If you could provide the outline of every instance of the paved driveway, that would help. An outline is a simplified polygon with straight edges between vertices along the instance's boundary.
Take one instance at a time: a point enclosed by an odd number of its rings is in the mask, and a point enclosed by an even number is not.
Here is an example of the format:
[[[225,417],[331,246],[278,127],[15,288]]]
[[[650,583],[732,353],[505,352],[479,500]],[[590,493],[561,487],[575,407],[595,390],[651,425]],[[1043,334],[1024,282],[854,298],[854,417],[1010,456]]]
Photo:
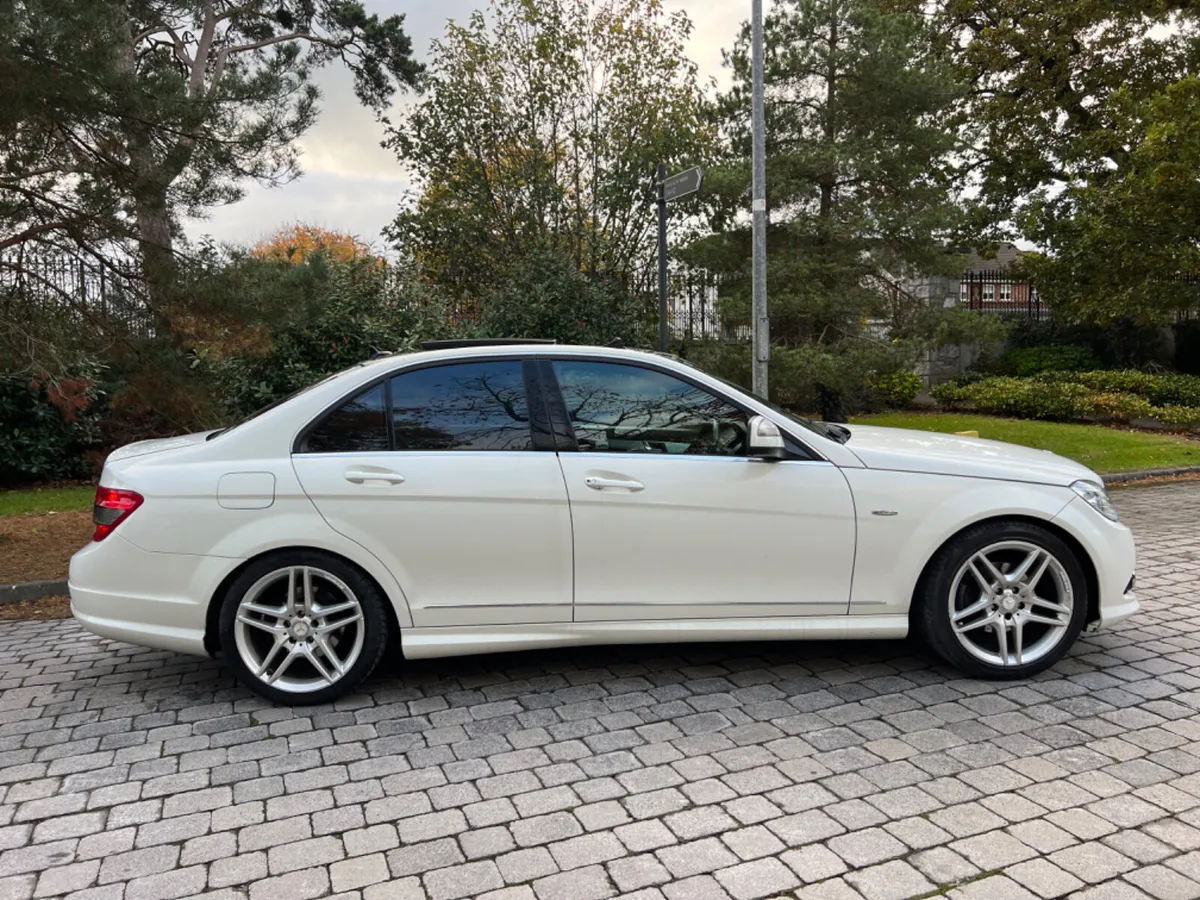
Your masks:
[[[293,900],[330,895],[367,900],[481,897],[495,900],[585,900],[622,895],[641,900],[781,897],[892,900],[944,892],[957,899],[1200,897],[1200,533],[1200,485],[1125,490],[1117,502],[1140,538],[1142,614],[1119,632],[1087,638],[1058,669],[1028,683],[990,684],[959,678],[907,643],[809,644],[600,649],[427,662],[376,674],[367,693],[335,707],[295,711],[267,707],[238,688],[221,664],[115,644],[85,634],[71,622],[0,624],[0,900],[65,896],[95,900],[156,900],[189,896]]]

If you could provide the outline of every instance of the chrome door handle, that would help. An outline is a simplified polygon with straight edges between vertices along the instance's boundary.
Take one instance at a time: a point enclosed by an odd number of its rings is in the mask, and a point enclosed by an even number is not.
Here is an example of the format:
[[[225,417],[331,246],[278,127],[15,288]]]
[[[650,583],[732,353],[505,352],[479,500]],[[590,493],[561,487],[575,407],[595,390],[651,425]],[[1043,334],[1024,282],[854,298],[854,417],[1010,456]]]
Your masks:
[[[593,476],[585,477],[585,485],[594,490],[616,489],[637,492],[643,490],[645,486],[641,482],[634,480],[613,479]]]
[[[390,484],[402,484],[405,480],[404,476],[393,471],[352,468],[345,470],[344,476],[347,481],[357,484],[363,484],[367,482],[384,482]]]

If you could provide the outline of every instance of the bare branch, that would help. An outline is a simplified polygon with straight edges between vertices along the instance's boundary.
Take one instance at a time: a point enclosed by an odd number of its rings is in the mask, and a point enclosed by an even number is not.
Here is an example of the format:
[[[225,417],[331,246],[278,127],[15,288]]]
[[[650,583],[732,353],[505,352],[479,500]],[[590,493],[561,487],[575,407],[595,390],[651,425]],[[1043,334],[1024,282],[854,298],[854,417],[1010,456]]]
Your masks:
[[[0,250],[23,243],[38,235],[57,230],[69,230],[74,223],[67,221],[55,221],[31,227],[8,238],[0,240]]]
[[[352,38],[337,40],[302,32],[294,32],[277,36],[254,43],[231,46],[227,48],[230,54],[249,51],[280,43],[296,40],[305,40],[312,43],[321,44],[336,49],[344,49],[352,43]]]

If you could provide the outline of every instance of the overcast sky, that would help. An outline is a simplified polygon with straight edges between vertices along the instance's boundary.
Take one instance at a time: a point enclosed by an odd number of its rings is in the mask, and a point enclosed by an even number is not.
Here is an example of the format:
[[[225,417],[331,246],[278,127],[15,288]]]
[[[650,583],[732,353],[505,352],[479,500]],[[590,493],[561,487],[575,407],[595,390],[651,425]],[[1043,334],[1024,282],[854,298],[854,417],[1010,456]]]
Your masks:
[[[332,65],[318,76],[322,94],[320,119],[301,141],[304,176],[287,186],[269,189],[250,184],[243,202],[215,209],[207,219],[192,221],[187,230],[194,239],[207,234],[221,242],[248,243],[297,221],[346,232],[382,247],[381,228],[393,219],[408,183],[407,173],[393,154],[379,146],[383,132],[372,113],[362,107],[353,95],[351,79],[345,70]],[[723,88],[729,82],[721,61],[721,49],[730,47],[741,22],[748,18],[751,0],[663,0],[668,10],[685,9],[695,25],[689,49],[704,79],[715,77]],[[442,35],[448,18],[464,22],[474,9],[487,6],[487,0],[363,0],[368,12],[385,16],[402,12],[417,57],[427,61],[431,40]]]

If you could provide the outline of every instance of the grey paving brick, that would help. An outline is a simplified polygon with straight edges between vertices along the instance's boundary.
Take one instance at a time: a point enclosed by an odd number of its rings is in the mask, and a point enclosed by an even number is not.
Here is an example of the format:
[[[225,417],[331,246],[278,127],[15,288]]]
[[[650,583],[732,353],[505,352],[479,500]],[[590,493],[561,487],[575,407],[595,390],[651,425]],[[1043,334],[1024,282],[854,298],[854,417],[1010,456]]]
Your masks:
[[[510,884],[528,882],[557,872],[558,868],[549,851],[542,846],[528,849],[518,850],[498,857],[496,861],[505,882]]]
[[[1076,876],[1043,858],[1029,860],[1007,868],[1005,874],[1023,887],[1046,900],[1064,896],[1086,886]]]
[[[1095,884],[1123,874],[1136,867],[1133,862],[1116,851],[1099,842],[1092,841],[1057,851],[1049,856],[1049,860],[1056,865],[1067,870],[1088,884]]]
[[[38,877],[34,895],[38,897],[56,896],[82,890],[94,884],[99,873],[100,863],[97,859],[43,870]]]
[[[970,882],[951,891],[947,896],[953,900],[1036,900],[1036,896],[1008,877],[1001,875],[993,876]]]
[[[207,881],[207,869],[203,866],[194,866],[153,875],[132,879],[127,883],[124,896],[126,900],[174,900],[195,895],[202,891]]]
[[[600,866],[593,866],[547,876],[534,882],[533,888],[538,900],[600,900],[616,895],[616,890],[612,885],[604,868]]]
[[[614,860],[606,866],[611,882],[623,893],[628,893],[670,881],[670,874],[655,857],[648,853]]]
[[[485,857],[489,857],[506,852],[515,848],[515,842],[510,832],[504,826],[494,826],[465,832],[459,835],[459,843],[468,860],[473,860]]]
[[[853,867],[861,867],[875,864],[908,852],[908,847],[882,829],[871,828],[860,831],[831,838],[828,842],[829,848]]]
[[[655,856],[671,873],[673,877],[679,879],[737,865],[739,861],[735,855],[716,838],[706,838],[694,842],[662,848],[655,852]]]
[[[502,887],[504,883],[497,866],[492,860],[460,865],[453,868],[436,870],[427,874],[424,878],[424,885],[431,900],[457,900]]]
[[[919,870],[932,882],[937,885],[948,885],[968,880],[980,874],[979,868],[955,852],[945,847],[934,847],[911,856],[908,861]]]
[[[559,868],[564,871],[589,866],[618,858],[626,854],[626,849],[613,833],[605,832],[585,835],[550,844],[548,848]]]
[[[546,844],[580,835],[583,830],[578,821],[568,813],[560,812],[548,815],[525,819],[512,823],[511,830],[518,845],[524,847]]]
[[[398,878],[456,865],[464,862],[465,858],[457,842],[450,837],[424,843],[406,846],[389,851],[386,856],[392,875]]]
[[[99,873],[98,880],[100,884],[123,881],[169,871],[175,868],[180,854],[179,848],[174,846],[160,846],[118,854],[104,858]]]
[[[324,865],[343,859],[345,854],[341,841],[331,835],[272,846],[268,852],[268,867],[272,875],[279,875],[313,866]]]
[[[845,876],[845,880],[862,894],[866,900],[903,900],[929,893],[935,889],[935,885],[920,871],[909,863],[901,860],[892,861],[849,873]]]
[[[382,853],[355,857],[334,863],[330,868],[332,891],[339,892],[357,890],[375,884],[387,881],[391,877],[387,861]]]
[[[253,882],[250,886],[250,900],[311,900],[324,894],[329,890],[330,881],[327,870],[322,867],[315,867]]]

